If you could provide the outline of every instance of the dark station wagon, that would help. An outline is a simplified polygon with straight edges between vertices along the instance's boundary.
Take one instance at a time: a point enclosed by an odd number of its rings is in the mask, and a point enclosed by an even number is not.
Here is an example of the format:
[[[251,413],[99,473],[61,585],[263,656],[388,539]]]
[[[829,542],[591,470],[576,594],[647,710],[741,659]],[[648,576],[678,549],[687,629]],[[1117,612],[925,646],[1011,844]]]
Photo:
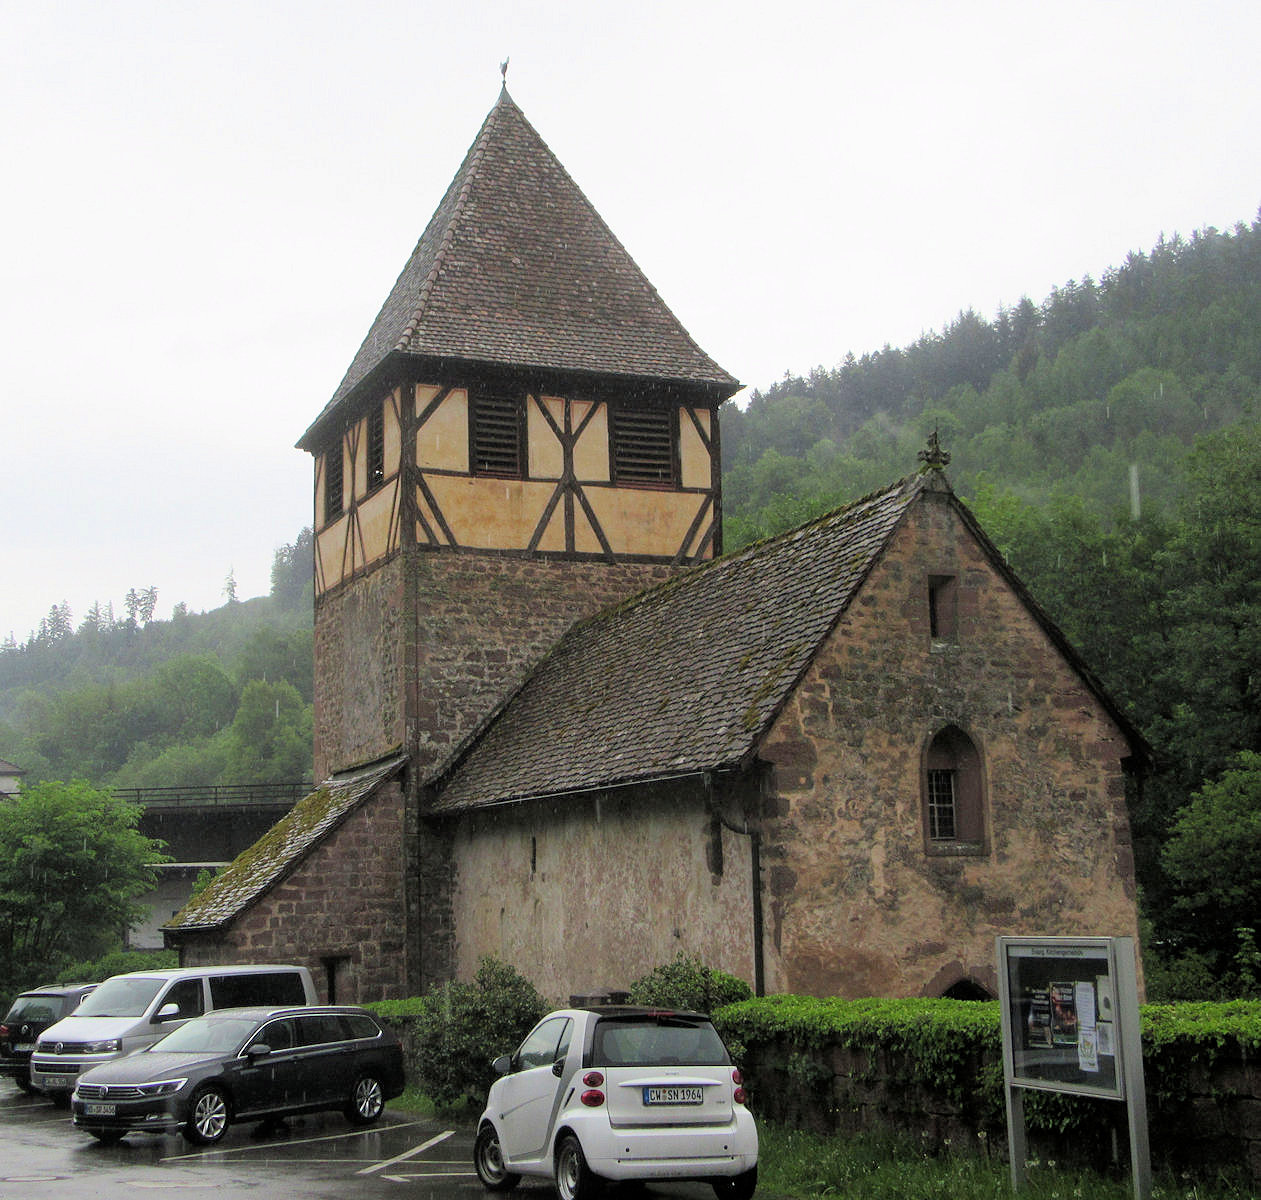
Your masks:
[[[387,1100],[400,1094],[405,1086],[402,1054],[397,1038],[364,1010],[353,1006],[223,1009],[192,1020],[140,1052],[94,1067],[79,1077],[72,1099],[73,1123],[102,1142],[116,1142],[130,1132],[162,1133],[181,1132],[191,1143],[210,1144],[219,1141],[232,1123],[265,1121],[299,1113],[341,1110],[353,1124],[368,1125],[380,1118]]]

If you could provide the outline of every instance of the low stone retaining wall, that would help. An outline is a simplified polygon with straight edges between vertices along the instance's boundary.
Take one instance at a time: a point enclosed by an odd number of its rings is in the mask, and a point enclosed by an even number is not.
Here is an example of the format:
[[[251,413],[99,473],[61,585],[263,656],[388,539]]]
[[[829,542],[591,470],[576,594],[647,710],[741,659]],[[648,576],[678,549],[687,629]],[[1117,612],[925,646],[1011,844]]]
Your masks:
[[[747,1043],[742,1061],[757,1116],[816,1132],[895,1131],[919,1139],[930,1154],[962,1146],[1007,1160],[1006,1127],[1000,1054],[980,1051],[953,1077],[959,1082],[950,1088],[925,1086],[905,1056],[893,1050],[859,1050],[837,1045],[823,1051],[801,1050],[785,1039]],[[1166,1062],[1145,1068],[1149,1133],[1153,1166],[1198,1173],[1222,1169],[1240,1173],[1261,1195],[1261,1067],[1236,1046],[1225,1045],[1214,1064]],[[1026,1092],[1030,1153],[1041,1159],[1088,1164],[1098,1170],[1129,1169],[1126,1105],[1117,1101]]]

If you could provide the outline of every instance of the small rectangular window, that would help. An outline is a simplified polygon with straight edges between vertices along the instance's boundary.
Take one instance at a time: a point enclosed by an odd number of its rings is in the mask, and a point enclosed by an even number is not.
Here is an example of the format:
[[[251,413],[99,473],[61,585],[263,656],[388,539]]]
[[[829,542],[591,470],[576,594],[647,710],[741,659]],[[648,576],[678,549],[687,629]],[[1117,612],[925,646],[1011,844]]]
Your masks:
[[[340,442],[325,454],[324,507],[324,520],[327,525],[336,519],[343,513],[343,468],[342,447]]]
[[[676,481],[674,439],[674,411],[669,409],[637,409],[618,405],[612,408],[611,440],[614,482],[618,484],[671,485]]]
[[[367,487],[370,492],[383,485],[385,475],[384,464],[384,408],[378,407],[369,414],[367,425]]]
[[[522,478],[523,409],[514,397],[494,394],[481,394],[473,397],[471,407],[471,458],[474,474],[513,478]]]
[[[948,575],[930,575],[928,581],[928,598],[930,637],[935,641],[954,641],[957,637],[957,598],[956,577]]]
[[[929,831],[930,841],[954,841],[956,836],[955,772],[948,769],[929,769],[927,775]]]

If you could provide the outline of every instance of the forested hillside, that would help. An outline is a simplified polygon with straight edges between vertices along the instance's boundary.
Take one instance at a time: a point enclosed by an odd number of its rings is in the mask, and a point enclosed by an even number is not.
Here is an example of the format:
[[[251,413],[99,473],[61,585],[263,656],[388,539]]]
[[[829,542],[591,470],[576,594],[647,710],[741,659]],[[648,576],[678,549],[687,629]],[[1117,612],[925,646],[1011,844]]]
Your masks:
[[[726,549],[778,532],[911,472],[932,430],[952,457],[948,477],[1024,581],[1139,727],[1153,749],[1155,770],[1131,801],[1144,913],[1152,928],[1144,954],[1149,983],[1159,995],[1261,994],[1261,954],[1256,937],[1261,892],[1261,221],[1163,242],[1094,280],[1071,281],[1038,304],[1027,299],[989,320],[970,312],[905,348],[888,348],[783,381],[722,413]],[[26,642],[0,645],[0,754],[30,771],[30,779],[83,777],[96,784],[139,786],[289,780],[310,772],[312,668],[310,530],[275,554],[271,596],[156,622],[147,589],[131,595],[121,621],[99,605],[79,622],[56,606]]]
[[[56,605],[22,645],[13,640],[0,647],[0,755],[27,770],[27,781],[81,778],[98,785],[144,787],[261,782],[293,782],[311,776],[312,633],[311,532],[304,529],[295,542],[278,550],[273,559],[270,596],[241,601],[233,599],[219,609],[195,615],[178,609],[169,621],[156,620],[143,590],[127,600],[124,617],[116,619],[110,605],[97,604],[76,626],[73,614]]]
[[[983,481],[1042,505],[1055,495],[1074,496],[1105,520],[1131,510],[1131,466],[1136,466],[1141,511],[1168,513],[1183,490],[1185,458],[1194,437],[1252,416],[1261,372],[1261,221],[1223,234],[1212,230],[1162,242],[1149,253],[1130,253],[1121,267],[1056,288],[1040,305],[1028,299],[988,320],[972,312],[960,314],[942,333],[929,332],[908,348],[885,348],[756,392],[744,411],[728,403],[721,414],[727,548],[773,533],[906,474],[933,428],[952,455],[951,478],[960,494],[972,495]]]

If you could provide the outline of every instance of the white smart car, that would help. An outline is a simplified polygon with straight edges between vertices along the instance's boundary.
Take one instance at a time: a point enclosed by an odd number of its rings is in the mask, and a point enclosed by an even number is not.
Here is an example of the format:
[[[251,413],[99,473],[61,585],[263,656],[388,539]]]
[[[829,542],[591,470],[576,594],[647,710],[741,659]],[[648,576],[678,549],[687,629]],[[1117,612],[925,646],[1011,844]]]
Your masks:
[[[511,1190],[523,1175],[554,1179],[560,1200],[588,1200],[606,1181],[699,1180],[711,1183],[719,1200],[750,1200],[757,1182],[758,1137],[739,1073],[708,1017],[698,1013],[619,1006],[565,1009],[549,1014],[534,1028],[514,1054],[495,1060],[498,1075],[479,1121],[474,1154],[476,1172],[487,1190]]]

